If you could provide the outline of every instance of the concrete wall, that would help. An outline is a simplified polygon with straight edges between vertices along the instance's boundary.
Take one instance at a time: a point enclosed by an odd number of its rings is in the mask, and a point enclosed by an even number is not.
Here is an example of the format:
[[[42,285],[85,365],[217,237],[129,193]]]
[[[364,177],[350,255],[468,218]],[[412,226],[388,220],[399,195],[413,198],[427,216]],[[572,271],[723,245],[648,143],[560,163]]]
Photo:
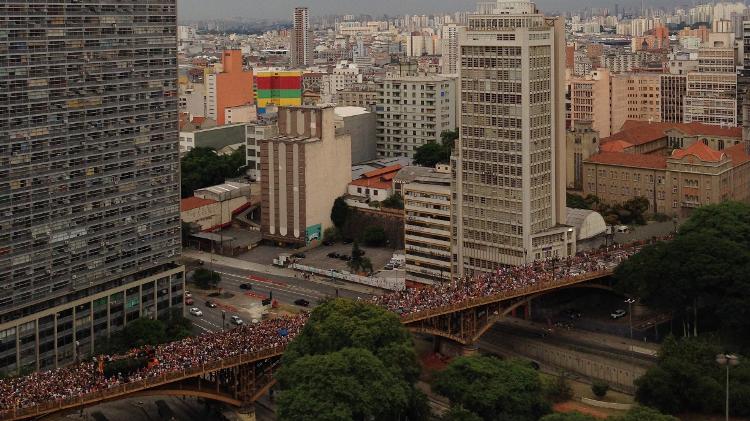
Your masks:
[[[351,180],[351,154],[346,152],[351,149],[351,139],[349,134],[326,139],[322,141],[306,145],[305,149],[306,159],[305,165],[306,195],[306,227],[318,224],[322,224],[322,231],[333,225],[330,219],[331,208],[336,198],[346,193],[348,184]],[[333,108],[331,112],[324,115],[323,125],[324,131],[328,128],[333,129]]]
[[[194,147],[209,147],[218,150],[226,146],[240,143],[245,144],[246,140],[244,124],[239,124],[235,125],[231,125],[219,126],[209,129],[197,131],[194,134]]]
[[[351,138],[351,162],[354,164],[366,161],[377,159],[376,144],[377,139],[376,134],[376,113],[364,113],[358,115],[348,116],[343,118],[343,133],[349,134]]]
[[[566,370],[593,379],[598,379],[608,382],[612,389],[630,393],[635,392],[634,380],[645,374],[647,370],[647,363],[640,365],[616,359],[611,356],[598,355],[593,352],[588,352],[583,349],[574,349],[568,346],[563,347],[528,339],[512,337],[504,335],[505,343],[502,345],[510,351],[559,370]]]

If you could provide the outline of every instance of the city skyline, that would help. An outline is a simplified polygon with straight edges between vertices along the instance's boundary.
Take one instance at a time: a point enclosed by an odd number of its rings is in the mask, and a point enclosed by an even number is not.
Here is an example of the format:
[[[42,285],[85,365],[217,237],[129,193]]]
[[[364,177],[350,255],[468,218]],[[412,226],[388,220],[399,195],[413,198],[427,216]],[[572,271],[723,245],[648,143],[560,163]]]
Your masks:
[[[223,0],[209,4],[198,0],[178,0],[178,20],[235,18],[240,17],[250,18],[291,20],[292,10],[296,7],[309,7],[311,17],[330,14],[370,14],[374,16],[388,15],[453,13],[457,11],[474,11],[477,4],[477,0],[408,0],[404,1],[394,0],[385,0],[374,2],[359,0],[282,0],[271,2],[254,0],[247,2],[239,0]],[[559,11],[564,11],[595,7],[609,8],[613,11],[616,3],[621,11],[628,9],[640,10],[641,0],[602,1],[595,4],[585,0],[567,0],[563,3],[550,0],[541,0],[536,2],[538,8],[548,14]],[[689,8],[692,4],[677,0],[653,0],[645,2],[645,8],[658,8],[682,5]]]

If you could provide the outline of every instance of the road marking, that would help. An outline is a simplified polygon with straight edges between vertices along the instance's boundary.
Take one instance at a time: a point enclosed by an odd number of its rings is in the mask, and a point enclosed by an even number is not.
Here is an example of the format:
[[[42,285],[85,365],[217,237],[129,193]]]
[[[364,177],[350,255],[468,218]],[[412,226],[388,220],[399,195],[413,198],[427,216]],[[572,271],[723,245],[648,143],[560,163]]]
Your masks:
[[[312,290],[307,288],[295,286],[291,286],[285,283],[286,287],[277,286],[283,283],[277,282],[276,286],[272,287],[269,285],[265,285],[260,281],[252,279],[253,282],[257,282],[261,284],[260,286],[274,290],[284,292],[291,294],[297,294],[304,295],[308,298],[316,298],[316,299],[325,297],[329,295],[320,291]],[[220,274],[246,280],[250,280],[249,276],[243,276],[231,273],[221,272],[216,272]],[[240,282],[228,280],[233,285],[239,286]]]
[[[247,279],[252,280],[257,282],[271,284],[279,286],[285,286],[289,285],[286,282],[274,280],[266,278],[261,277],[256,275],[249,275],[248,274]]]

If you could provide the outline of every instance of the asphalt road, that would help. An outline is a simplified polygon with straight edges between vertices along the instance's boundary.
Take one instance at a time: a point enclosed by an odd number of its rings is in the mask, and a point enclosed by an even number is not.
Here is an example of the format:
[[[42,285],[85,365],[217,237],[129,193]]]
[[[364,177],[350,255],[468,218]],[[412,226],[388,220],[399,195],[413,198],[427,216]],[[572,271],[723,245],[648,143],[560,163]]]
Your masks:
[[[370,298],[370,294],[346,289],[347,283],[340,283],[338,288],[333,286],[299,278],[270,275],[264,273],[240,269],[213,263],[205,266],[219,273],[222,278],[219,286],[226,292],[236,295],[243,295],[251,299],[252,303],[250,307],[238,310],[235,306],[229,305],[219,298],[213,298],[202,296],[193,291],[194,305],[186,305],[186,308],[197,307],[203,312],[203,317],[198,317],[187,314],[197,329],[196,333],[216,331],[223,329],[222,310],[226,312],[225,328],[231,328],[236,327],[229,322],[232,315],[238,315],[247,323],[254,318],[259,319],[263,309],[261,303],[263,299],[270,297],[282,304],[295,306],[300,309],[306,308],[293,304],[297,299],[304,299],[310,303],[308,308],[312,308],[322,299],[336,296],[338,291],[338,296],[349,298]],[[207,298],[218,303],[218,308],[209,308],[204,304]],[[242,283],[252,285],[252,290],[244,290],[239,287]],[[326,283],[333,283],[329,279]]]

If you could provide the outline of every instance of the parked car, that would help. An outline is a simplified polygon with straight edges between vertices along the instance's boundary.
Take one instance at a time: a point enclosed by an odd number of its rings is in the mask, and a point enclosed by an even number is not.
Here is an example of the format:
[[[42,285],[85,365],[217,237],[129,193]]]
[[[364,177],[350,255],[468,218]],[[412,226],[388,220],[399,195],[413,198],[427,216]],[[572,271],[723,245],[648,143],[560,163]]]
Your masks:
[[[186,290],[184,294],[185,294],[185,298],[191,298],[192,296],[191,292],[187,290]]]
[[[350,238],[346,238],[342,240],[343,244],[350,244],[354,241]]]
[[[238,316],[236,315],[232,315],[231,318],[230,322],[235,325],[241,325],[244,323],[242,319]]]
[[[304,258],[307,256],[303,253],[299,252],[291,255],[291,257],[298,258]]]
[[[217,306],[218,305],[214,302],[210,300],[209,300],[205,302],[205,306],[209,308],[216,308]]]
[[[309,301],[306,300],[301,298],[294,301],[294,304],[300,306],[305,307],[309,306]]]
[[[186,298],[185,300],[185,304],[188,305],[193,305],[194,303],[193,299],[191,298]]]
[[[345,254],[343,254],[339,256],[339,259],[343,261],[350,261],[351,259],[351,257]]]
[[[329,240],[325,240],[321,243],[325,246],[330,246],[334,244],[334,242]]]
[[[610,314],[610,318],[614,320],[618,319],[625,316],[627,313],[627,311],[623,309],[618,309],[616,310]]]
[[[205,264],[204,263],[203,260],[198,260],[197,265],[201,266]]]
[[[203,314],[201,310],[195,307],[194,307],[189,310],[189,312],[190,314],[197,317],[201,317]]]
[[[252,284],[244,283],[240,284],[240,289],[248,290],[252,290]]]
[[[384,270],[392,270],[394,269],[393,265],[389,264],[387,264],[384,266]]]
[[[339,258],[340,256],[339,254],[335,252],[331,252],[330,254],[329,252],[327,256],[330,258]]]
[[[630,229],[629,228],[627,225],[620,225],[616,226],[616,232],[619,233],[628,233]]]

